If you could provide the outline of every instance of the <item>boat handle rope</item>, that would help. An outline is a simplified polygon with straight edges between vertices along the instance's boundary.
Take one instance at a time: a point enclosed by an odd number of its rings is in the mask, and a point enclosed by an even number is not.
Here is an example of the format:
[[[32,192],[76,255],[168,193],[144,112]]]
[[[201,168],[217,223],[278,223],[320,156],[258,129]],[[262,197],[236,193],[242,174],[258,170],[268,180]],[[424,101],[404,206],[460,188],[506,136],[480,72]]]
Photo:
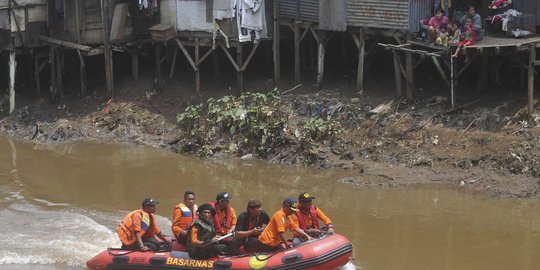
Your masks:
[[[121,250],[123,249],[108,248],[107,250],[109,254],[109,255],[114,256],[122,256],[132,253],[136,251],[137,251],[139,250],[134,250],[128,251],[124,253],[124,252],[120,254],[115,254],[111,252],[114,250]]]
[[[263,258],[260,258],[258,257],[265,254],[255,254],[255,258],[259,261],[265,261],[269,259],[279,253],[283,251],[284,250],[279,250]]]

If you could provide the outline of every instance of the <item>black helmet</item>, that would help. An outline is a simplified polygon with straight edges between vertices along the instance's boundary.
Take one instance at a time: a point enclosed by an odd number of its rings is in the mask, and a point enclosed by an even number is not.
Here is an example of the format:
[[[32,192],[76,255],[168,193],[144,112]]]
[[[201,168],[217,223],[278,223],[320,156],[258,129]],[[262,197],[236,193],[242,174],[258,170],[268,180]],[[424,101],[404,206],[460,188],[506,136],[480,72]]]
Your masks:
[[[227,192],[221,192],[217,194],[216,201],[218,202],[224,200],[230,200],[231,198],[230,194]]]
[[[202,212],[206,210],[210,210],[211,211],[211,215],[214,216],[216,212],[213,206],[207,203],[204,204],[198,207],[197,212],[200,216]]]

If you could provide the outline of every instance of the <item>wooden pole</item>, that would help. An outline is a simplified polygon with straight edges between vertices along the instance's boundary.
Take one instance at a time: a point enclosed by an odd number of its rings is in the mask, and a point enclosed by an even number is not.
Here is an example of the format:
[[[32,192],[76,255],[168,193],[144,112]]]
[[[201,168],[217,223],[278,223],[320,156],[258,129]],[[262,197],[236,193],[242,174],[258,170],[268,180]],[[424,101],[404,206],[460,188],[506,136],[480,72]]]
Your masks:
[[[81,54],[80,50],[77,50],[78,55],[79,59],[80,67],[80,75],[81,91],[81,95],[84,97],[86,95],[87,89],[86,70],[85,59],[83,55]]]
[[[479,68],[480,75],[479,79],[477,82],[477,91],[479,92],[483,92],[486,86],[488,73],[488,56],[484,54],[483,53],[480,57],[480,70]]]
[[[414,97],[414,70],[413,57],[411,52],[406,51],[405,53],[406,59],[406,64],[405,62],[406,70],[406,78],[407,82],[406,87],[406,98],[411,101]]]
[[[139,78],[139,57],[138,53],[134,52],[131,53],[132,59],[132,78],[136,80],[140,79]],[[174,66],[174,63],[173,64]]]
[[[101,12],[103,28],[103,41],[104,51],[105,65],[106,85],[108,97],[111,98],[113,97],[113,90],[114,86],[113,81],[113,66],[112,53],[110,45],[109,27],[109,14],[110,16],[109,7],[109,0],[101,0]]]
[[[80,11],[81,13],[80,4],[80,0],[75,0],[75,16],[76,38],[76,42],[78,43],[82,43],[81,37],[80,26],[80,18],[81,20]]]
[[[325,55],[325,33],[322,31],[319,32],[318,45],[318,57],[317,62],[318,66],[317,79],[316,88],[319,89],[321,87],[324,75]]]
[[[451,75],[451,107],[454,108],[455,104],[455,88],[457,85],[457,79],[456,72],[458,67],[457,66],[455,59],[450,54],[451,69],[450,67]]]
[[[34,79],[36,87],[36,95],[39,96],[41,91],[40,84],[40,69],[38,53],[35,50],[33,55],[34,61]]]
[[[535,71],[536,49],[536,43],[531,43],[530,53],[528,71],[528,112],[531,116],[534,110],[534,77]]]
[[[394,70],[396,85],[396,90],[398,98],[401,98],[403,95],[403,87],[402,76],[398,57],[399,57],[398,53],[394,50],[392,50],[393,54],[394,64]]]
[[[57,89],[56,82],[56,65],[55,48],[54,46],[50,46],[49,60],[50,66],[50,91],[51,99],[52,101],[56,100]]]
[[[199,43],[199,39],[197,36],[195,39],[195,62],[197,69],[196,67],[195,73],[196,89],[196,93],[199,94],[200,94],[201,90],[200,73],[199,52],[200,48]]]
[[[360,28],[359,35],[359,39],[358,50],[359,54],[358,58],[357,75],[357,92],[359,95],[363,94],[364,74],[365,52],[365,43],[366,37],[364,28]]]
[[[155,87],[158,88],[161,80],[161,59],[162,61],[161,52],[161,43],[156,41],[154,45],[155,49]]]
[[[9,67],[9,114],[12,114],[15,108],[15,89],[16,63],[16,54],[15,50],[11,51],[10,50]]]
[[[214,78],[218,78],[220,75],[221,74],[220,69],[219,54],[219,50],[215,50],[212,52],[213,70],[213,74]]]
[[[63,53],[62,48],[58,48],[57,52],[56,53],[56,60],[57,58],[56,65],[56,70],[57,70],[56,74],[57,82],[58,93],[62,98],[64,94],[63,91],[63,62],[62,57]]]
[[[299,84],[301,80],[301,68],[300,63],[301,59],[300,58],[300,22],[296,21],[294,21],[294,60],[295,81],[295,85]]]
[[[274,82],[277,86],[279,84],[281,79],[280,72],[280,34],[279,11],[279,0],[274,0],[274,30],[273,51],[274,73]]]
[[[238,42],[237,45],[237,63],[238,67],[242,67],[243,65],[243,52],[242,43]],[[241,94],[243,91],[243,72],[241,68],[237,71],[237,82],[239,94]]]
[[[174,72],[177,58],[178,52],[178,46],[175,46],[173,54],[173,57],[171,66],[169,74],[169,79],[172,79],[173,77]]]

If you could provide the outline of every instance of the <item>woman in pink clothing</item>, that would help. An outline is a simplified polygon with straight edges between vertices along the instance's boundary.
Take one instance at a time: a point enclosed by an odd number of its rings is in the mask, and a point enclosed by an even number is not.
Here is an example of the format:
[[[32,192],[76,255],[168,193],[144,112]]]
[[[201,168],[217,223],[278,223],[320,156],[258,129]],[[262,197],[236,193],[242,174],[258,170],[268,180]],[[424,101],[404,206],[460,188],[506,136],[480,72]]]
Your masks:
[[[449,21],[448,17],[443,15],[444,13],[442,9],[438,8],[436,11],[435,16],[434,16],[429,20],[428,25],[428,36],[431,43],[434,43],[438,36],[441,24],[442,25],[448,25]]]

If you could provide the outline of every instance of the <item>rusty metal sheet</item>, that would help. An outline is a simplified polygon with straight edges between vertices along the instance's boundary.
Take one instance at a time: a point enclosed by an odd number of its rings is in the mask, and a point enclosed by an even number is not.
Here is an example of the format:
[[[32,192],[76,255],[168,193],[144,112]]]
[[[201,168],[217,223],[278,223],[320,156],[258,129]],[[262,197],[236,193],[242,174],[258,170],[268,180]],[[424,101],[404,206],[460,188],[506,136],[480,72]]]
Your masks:
[[[347,4],[346,0],[320,0],[319,15],[319,27],[321,30],[338,31],[345,31],[347,26],[346,13]]]
[[[347,0],[347,22],[349,26],[365,27],[400,30],[409,30],[409,12],[410,2],[407,0]]]

